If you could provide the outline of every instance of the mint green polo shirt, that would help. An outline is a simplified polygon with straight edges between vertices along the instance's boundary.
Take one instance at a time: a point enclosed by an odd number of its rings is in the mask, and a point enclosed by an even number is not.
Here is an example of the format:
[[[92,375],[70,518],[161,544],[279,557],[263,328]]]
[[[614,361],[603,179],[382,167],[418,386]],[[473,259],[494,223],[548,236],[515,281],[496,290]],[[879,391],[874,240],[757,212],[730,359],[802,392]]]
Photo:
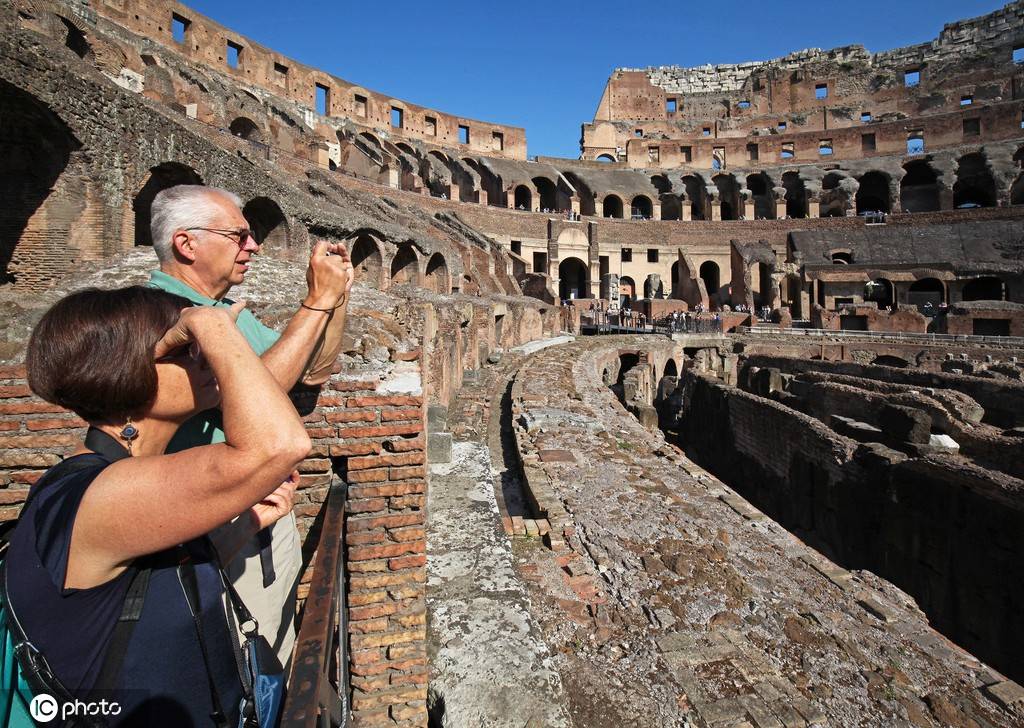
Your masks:
[[[175,434],[167,448],[166,453],[177,452],[188,448],[216,443],[225,441],[222,425],[222,412],[218,409],[211,409],[196,415],[183,424]],[[227,298],[216,300],[200,294],[183,282],[159,270],[151,271],[148,285],[185,298],[197,305],[229,307],[235,302]],[[260,322],[250,310],[244,309],[239,316],[236,323],[242,334],[256,353],[261,356],[278,341],[280,334]]]

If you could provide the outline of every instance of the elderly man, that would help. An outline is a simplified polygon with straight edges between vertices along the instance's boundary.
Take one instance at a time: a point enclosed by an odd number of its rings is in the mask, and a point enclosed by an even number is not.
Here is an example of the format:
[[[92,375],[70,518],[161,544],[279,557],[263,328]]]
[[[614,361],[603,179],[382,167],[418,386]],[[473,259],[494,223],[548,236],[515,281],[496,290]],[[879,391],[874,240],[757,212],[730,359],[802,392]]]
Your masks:
[[[198,305],[231,306],[225,297],[231,287],[242,282],[259,245],[241,211],[239,197],[222,189],[183,184],[162,191],[153,200],[151,218],[152,239],[161,268],[151,274],[149,285],[183,296]],[[281,335],[259,322],[252,313],[244,309],[236,323],[273,376],[287,392],[299,381],[316,386],[327,380],[340,349],[349,292],[354,278],[351,260],[345,246],[319,241],[314,248],[306,275],[308,292]],[[224,567],[283,667],[288,664],[294,644],[295,593],[301,565],[301,546],[293,513],[241,546],[237,537],[239,530],[226,527],[213,535],[219,550],[238,553]],[[210,410],[196,416],[180,428],[168,448],[169,452],[223,440],[219,410]]]

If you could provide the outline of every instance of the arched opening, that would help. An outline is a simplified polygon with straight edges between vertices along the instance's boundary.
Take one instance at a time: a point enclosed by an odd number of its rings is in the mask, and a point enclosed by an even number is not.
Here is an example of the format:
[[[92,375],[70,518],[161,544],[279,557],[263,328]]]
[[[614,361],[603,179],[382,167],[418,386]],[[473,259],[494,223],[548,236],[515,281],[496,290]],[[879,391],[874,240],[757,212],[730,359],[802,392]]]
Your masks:
[[[1024,146],[1020,146],[1013,156],[1013,161],[1019,166],[1024,167]]]
[[[905,359],[897,356],[889,355],[879,355],[872,360],[871,365],[880,366],[885,366],[899,368],[906,368],[909,366],[909,362]]]
[[[683,185],[685,190],[686,197],[690,204],[691,220],[705,220],[707,207],[706,202],[706,190],[703,180],[693,175],[689,175],[682,178]]]
[[[671,269],[671,278],[669,284],[671,288],[670,289],[669,298],[678,299],[681,295],[679,288],[679,278],[680,264],[679,259],[673,262]]]
[[[435,253],[428,261],[425,274],[425,283],[424,287],[439,294],[446,294],[450,293],[448,281],[448,268],[445,260],[441,253]]]
[[[413,147],[407,143],[403,142],[400,142],[396,145],[399,150],[415,158],[420,158]]]
[[[910,285],[907,296],[907,304],[916,306],[918,310],[926,315],[934,315],[938,313],[938,308],[945,300],[945,288],[942,282],[935,278],[925,278],[916,281]]]
[[[960,158],[956,172],[956,182],[953,187],[954,203],[954,208],[962,209],[982,207],[995,207],[997,202],[995,181],[984,157],[979,153],[972,153]]]
[[[962,301],[1001,301],[1006,300],[1006,285],[1000,278],[993,276],[981,276],[965,283],[962,290]]]
[[[596,200],[593,193],[587,184],[576,175],[570,172],[565,172],[564,176],[575,190],[579,200],[579,211],[581,215],[594,215],[596,210]]]
[[[706,261],[699,267],[699,276],[705,283],[706,290],[709,296],[713,296],[720,289],[720,269],[717,263],[713,261]]]
[[[557,194],[557,190],[555,184],[550,180],[544,177],[537,177],[532,180],[537,190],[541,209],[553,212],[558,211]]]
[[[840,173],[832,172],[824,176],[822,182],[822,192],[819,205],[819,217],[844,217],[849,206],[849,193],[842,184],[844,177]]]
[[[845,251],[837,251],[831,253],[831,260],[834,265],[838,265],[840,264],[846,265],[854,263],[852,253]]]
[[[185,165],[173,162],[167,162],[151,168],[149,177],[133,200],[133,207],[135,224],[134,239],[136,246],[152,246],[152,240],[150,227],[151,207],[154,198],[160,191],[175,186],[184,184],[195,185],[202,185],[203,181],[195,171]]]
[[[782,174],[782,184],[785,190],[786,215],[790,218],[806,218],[808,208],[807,204],[806,187],[798,172],[792,171]]]
[[[242,211],[256,238],[265,251],[286,250],[290,247],[290,239],[288,222],[283,212],[276,202],[266,197],[257,197],[247,203]]]
[[[391,265],[391,286],[406,284],[419,285],[418,254],[410,243],[406,243],[399,246]]]
[[[596,161],[601,162],[609,163],[617,161],[613,155],[607,154],[602,154],[597,156]]]
[[[574,257],[560,261],[558,270],[559,280],[559,295],[561,300],[589,298],[588,268],[583,261]]]
[[[865,284],[864,295],[864,300],[870,302],[874,302],[879,309],[886,309],[895,306],[895,289],[893,284],[890,280],[883,278],[877,278]]]
[[[737,220],[739,216],[740,204],[739,187],[733,175],[721,174],[713,177],[713,182],[717,188],[719,193],[721,220]]]
[[[92,49],[83,31],[70,21],[63,17],[58,16],[60,20],[66,28],[65,46],[74,52],[78,57],[83,59],[91,53]]]
[[[18,262],[22,255],[33,255],[55,243],[65,250],[73,221],[65,214],[58,216],[36,216],[36,212],[52,201],[64,201],[68,194],[62,174],[68,166],[72,155],[81,145],[61,119],[37,99],[8,83],[0,80],[0,198],[3,202],[0,206],[0,284],[20,281]],[[25,251],[15,256],[15,249],[19,242],[24,245]],[[81,198],[84,194],[77,192],[76,197]]]
[[[517,210],[532,210],[532,194],[529,188],[524,185],[518,185],[514,191],[514,205]]]
[[[258,126],[254,121],[246,117],[238,117],[233,120],[229,126],[229,130],[232,135],[254,142],[263,142],[262,135]]]
[[[1024,174],[1021,174],[1014,182],[1011,187],[1010,194],[1010,205],[1019,205],[1024,204]]]
[[[629,308],[631,303],[636,300],[636,285],[634,280],[629,276],[623,276],[619,278],[620,308]]]
[[[678,377],[678,370],[675,361],[672,359],[668,359],[665,365],[665,368],[663,373],[663,377]]]
[[[776,219],[776,207],[772,194],[772,187],[765,173],[749,174],[746,179],[746,185],[751,195],[754,206],[754,213],[755,219]]]
[[[858,215],[865,213],[876,212],[887,213],[891,212],[889,188],[889,177],[883,173],[876,171],[872,171],[864,174],[860,179],[860,185],[855,198],[856,211]]]
[[[384,162],[384,157],[383,148],[379,140],[376,136],[368,132],[361,132],[353,140],[357,148],[361,150],[370,160],[379,166],[383,166]]]
[[[644,299],[664,298],[664,282],[655,274],[649,274],[644,282]]]
[[[631,202],[631,219],[637,219],[648,220],[653,218],[653,204],[650,198],[644,195],[636,195]]]
[[[911,213],[936,211],[940,210],[940,186],[938,182],[938,175],[928,162],[924,160],[916,160],[907,163],[904,167],[906,173],[900,184],[900,207],[902,211]]]
[[[613,194],[609,194],[604,198],[603,207],[603,213],[605,218],[615,218],[619,219],[623,218],[623,203],[620,197]]]
[[[350,253],[357,280],[374,289],[380,288],[380,284],[382,264],[382,256],[380,248],[374,238],[365,233],[358,236],[350,248]]]

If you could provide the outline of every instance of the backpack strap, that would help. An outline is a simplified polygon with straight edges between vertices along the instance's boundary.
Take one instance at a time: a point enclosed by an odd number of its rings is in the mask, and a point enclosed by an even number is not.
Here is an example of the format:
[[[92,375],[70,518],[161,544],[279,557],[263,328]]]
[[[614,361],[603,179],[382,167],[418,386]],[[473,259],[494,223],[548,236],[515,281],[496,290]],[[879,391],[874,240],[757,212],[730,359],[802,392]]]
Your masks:
[[[136,570],[131,580],[123,603],[122,610],[108,644],[107,651],[93,690],[110,691],[115,687],[126,655],[132,634],[141,617],[152,571],[148,566]]]

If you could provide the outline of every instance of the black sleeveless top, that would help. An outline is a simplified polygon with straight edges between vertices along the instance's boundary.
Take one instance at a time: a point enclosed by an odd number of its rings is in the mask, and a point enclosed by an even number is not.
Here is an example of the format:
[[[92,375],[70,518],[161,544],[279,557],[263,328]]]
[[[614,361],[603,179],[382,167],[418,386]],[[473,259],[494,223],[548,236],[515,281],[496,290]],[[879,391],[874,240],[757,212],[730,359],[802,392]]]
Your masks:
[[[133,572],[134,567],[103,584],[87,589],[64,589],[72,531],[78,508],[88,487],[109,462],[100,455],[89,453],[73,457],[89,459],[87,466],[49,484],[29,502],[12,536],[6,563],[10,602],[30,641],[43,653],[56,676],[73,695],[85,701],[96,681]],[[142,614],[132,633],[117,686],[107,698],[121,704],[121,714],[109,720],[112,726],[166,726],[170,728],[205,728],[213,725],[209,685],[195,626],[176,572],[181,551],[173,550],[145,557],[152,568]],[[222,586],[217,568],[204,539],[185,545],[195,565],[202,610],[201,616],[213,675],[229,725],[237,725],[242,691],[222,602]]]

